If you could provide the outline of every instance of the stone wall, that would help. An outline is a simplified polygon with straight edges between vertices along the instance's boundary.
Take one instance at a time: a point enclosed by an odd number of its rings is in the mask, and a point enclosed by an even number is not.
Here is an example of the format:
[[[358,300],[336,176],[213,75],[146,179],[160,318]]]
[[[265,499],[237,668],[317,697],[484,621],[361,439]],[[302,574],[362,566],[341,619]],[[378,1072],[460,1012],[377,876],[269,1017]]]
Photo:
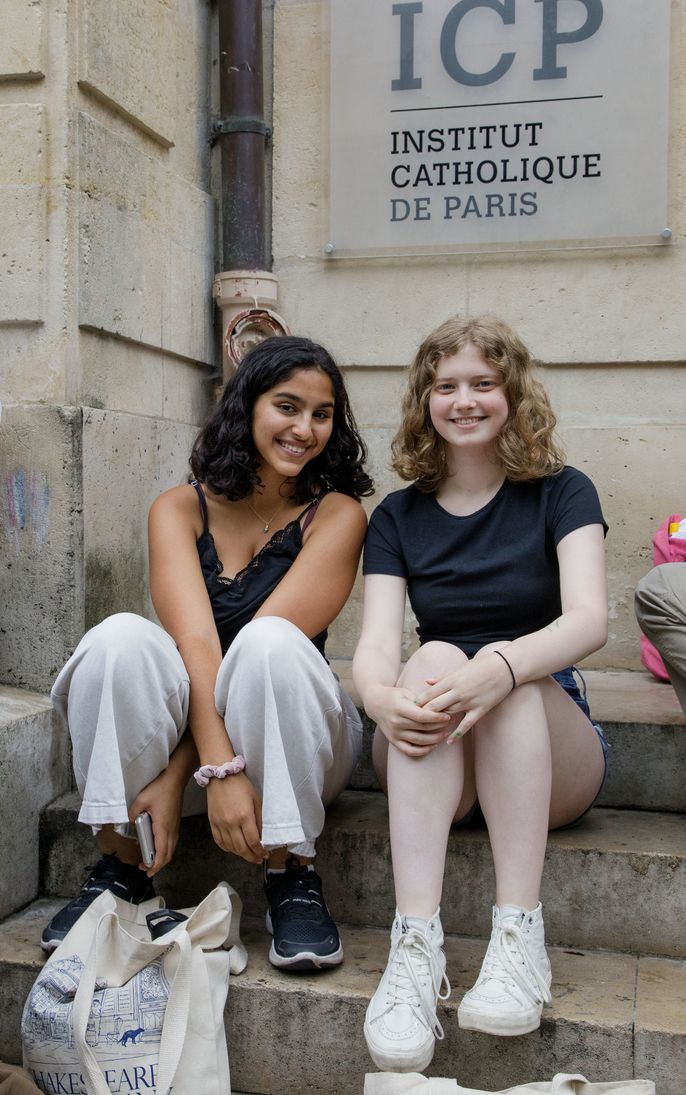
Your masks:
[[[211,286],[213,276],[216,209],[210,190],[209,136],[212,8],[208,0],[6,0],[0,46],[0,330],[0,465],[4,476],[0,496],[0,601],[5,606],[0,681],[44,690],[86,626],[121,607],[149,613],[145,515],[153,497],[184,477],[191,440],[207,406],[215,354]]]
[[[86,626],[119,607],[148,612],[145,514],[152,497],[184,476],[191,437],[207,405],[216,354],[211,298],[218,181],[208,142],[209,109],[217,94],[213,56],[214,6],[207,0],[6,0],[0,49],[0,450],[0,602],[4,607],[0,651],[0,682],[42,689]],[[665,515],[684,506],[682,463],[674,456],[683,446],[684,323],[680,288],[684,284],[686,76],[679,61],[686,43],[686,2],[672,0],[670,215],[674,244],[653,249],[334,262],[321,257],[326,211],[325,4],[320,0],[276,0],[274,26],[274,254],[280,285],[279,309],[293,330],[323,340],[345,367],[355,408],[367,439],[380,496],[396,484],[387,466],[405,368],[421,335],[450,313],[497,312],[518,329],[545,367],[571,461],[590,472],[598,485],[611,529],[608,544],[612,637],[593,664],[637,667],[637,633],[631,606],[634,583],[649,565],[651,531]],[[358,589],[332,633],[332,654],[351,654],[360,620]],[[271,41],[271,0],[264,0],[267,40]]]
[[[544,378],[551,391],[571,462],[590,474],[596,482],[611,529],[607,543],[610,589],[610,637],[606,648],[592,659],[594,666],[638,667],[638,634],[632,611],[633,586],[650,564],[650,533],[668,514],[686,507],[683,467],[686,373],[686,327],[682,302],[686,273],[686,146],[682,140],[686,119],[686,73],[681,62],[686,44],[686,3],[672,0],[669,222],[675,241],[668,247],[399,259],[334,261],[321,256],[326,227],[326,6],[318,0],[277,0],[275,26],[274,254],[280,285],[280,309],[292,329],[325,342],[347,371],[355,410],[371,449],[378,498],[396,485],[388,467],[388,445],[396,426],[403,373],[421,337],[451,314],[498,314],[520,333],[537,357],[548,363]],[[332,633],[332,648],[341,655],[352,652],[358,620],[358,591]]]

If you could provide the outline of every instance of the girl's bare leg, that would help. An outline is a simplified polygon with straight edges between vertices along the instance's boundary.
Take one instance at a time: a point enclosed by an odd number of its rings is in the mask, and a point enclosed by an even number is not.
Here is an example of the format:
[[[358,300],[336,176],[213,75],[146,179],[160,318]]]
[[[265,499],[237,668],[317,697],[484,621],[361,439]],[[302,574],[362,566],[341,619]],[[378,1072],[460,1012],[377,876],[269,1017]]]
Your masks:
[[[520,686],[473,728],[475,771],[480,804],[487,821],[496,874],[496,900],[491,938],[477,981],[458,1007],[458,1023],[464,1028],[498,1035],[517,1036],[538,1028],[544,1003],[550,1001],[551,970],[545,947],[543,916],[539,896],[548,827],[573,822],[591,804],[602,782],[604,767],[602,747],[588,718],[554,680],[548,678]]]
[[[423,757],[412,758],[389,746],[384,736],[377,730],[374,746],[375,768],[389,797],[389,813],[392,855],[397,907],[401,916],[431,917],[440,904],[447,842],[451,824],[457,814],[462,817],[473,804],[475,797],[472,780],[465,782],[465,748],[462,742],[438,746]],[[449,644],[436,642],[426,644],[408,662],[398,683],[418,693],[425,689],[427,679],[438,677],[465,662],[465,654]]]
[[[604,767],[602,747],[588,718],[554,680],[547,678],[520,686],[473,729],[475,774],[479,801],[487,822],[496,873],[496,903],[517,905],[525,909],[534,909],[538,901],[548,829],[575,821],[592,802],[602,782]]]

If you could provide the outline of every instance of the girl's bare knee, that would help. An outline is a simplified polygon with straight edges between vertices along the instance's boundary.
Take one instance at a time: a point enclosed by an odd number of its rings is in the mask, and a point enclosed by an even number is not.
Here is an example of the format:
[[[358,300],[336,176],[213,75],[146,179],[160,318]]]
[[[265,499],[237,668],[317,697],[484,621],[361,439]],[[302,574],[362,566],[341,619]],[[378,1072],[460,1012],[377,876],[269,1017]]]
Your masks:
[[[431,641],[421,646],[410,658],[403,669],[397,683],[402,686],[411,681],[415,681],[423,685],[427,679],[440,676],[462,664],[468,660],[465,654],[458,648],[448,643],[440,641]]]

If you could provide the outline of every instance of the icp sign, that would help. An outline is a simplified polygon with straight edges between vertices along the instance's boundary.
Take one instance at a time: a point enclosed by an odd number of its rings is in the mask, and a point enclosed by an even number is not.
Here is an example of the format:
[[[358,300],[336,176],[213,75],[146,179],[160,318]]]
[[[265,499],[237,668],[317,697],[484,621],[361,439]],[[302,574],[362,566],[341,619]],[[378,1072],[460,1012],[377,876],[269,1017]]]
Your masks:
[[[520,3],[536,3],[541,5],[541,65],[533,71],[533,80],[566,79],[567,67],[559,63],[558,52],[561,46],[585,41],[597,32],[603,21],[603,0],[520,0]],[[490,9],[497,14],[504,25],[515,25],[517,18],[517,0],[459,0],[446,15],[440,34],[440,56],[445,71],[456,82],[465,86],[483,86],[495,83],[508,73],[516,58],[516,52],[502,52],[493,66],[485,72],[473,72],[460,60],[459,51],[460,28],[465,18],[477,9]],[[422,0],[393,3],[393,14],[400,20],[399,49],[399,76],[391,81],[392,91],[419,90],[422,86],[422,76],[415,73],[415,35],[421,34],[421,17],[424,7]],[[559,9],[561,4],[567,6],[571,3],[585,9],[585,18],[576,30],[564,31],[559,28]]]
[[[331,27],[330,217],[323,249],[328,257],[572,245],[609,241],[658,243],[667,239],[667,161],[670,0],[329,0]]]

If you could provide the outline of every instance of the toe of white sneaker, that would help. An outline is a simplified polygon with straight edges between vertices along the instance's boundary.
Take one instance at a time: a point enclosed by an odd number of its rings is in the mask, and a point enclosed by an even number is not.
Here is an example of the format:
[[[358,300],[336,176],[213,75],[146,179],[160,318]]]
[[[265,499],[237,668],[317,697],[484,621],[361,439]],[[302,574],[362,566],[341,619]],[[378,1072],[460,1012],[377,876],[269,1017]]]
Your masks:
[[[365,1019],[364,1034],[370,1055],[376,1066],[382,1071],[421,1072],[429,1065],[433,1057],[435,1045],[435,1036],[412,1015],[399,1016],[393,1012],[373,1018],[371,1004]]]
[[[474,1002],[462,1002],[458,1008],[458,1024],[461,1029],[476,1031],[503,1037],[511,1037],[523,1035],[538,1029],[541,1020],[542,1006],[536,1005],[508,1010],[480,1007]]]
[[[422,1072],[427,1068],[433,1059],[435,1044],[433,1036],[419,1044],[406,1045],[399,1041],[389,1041],[378,1036],[378,1032],[369,1029],[365,1023],[364,1033],[369,1053],[375,1065],[382,1071],[391,1071],[403,1073]]]

